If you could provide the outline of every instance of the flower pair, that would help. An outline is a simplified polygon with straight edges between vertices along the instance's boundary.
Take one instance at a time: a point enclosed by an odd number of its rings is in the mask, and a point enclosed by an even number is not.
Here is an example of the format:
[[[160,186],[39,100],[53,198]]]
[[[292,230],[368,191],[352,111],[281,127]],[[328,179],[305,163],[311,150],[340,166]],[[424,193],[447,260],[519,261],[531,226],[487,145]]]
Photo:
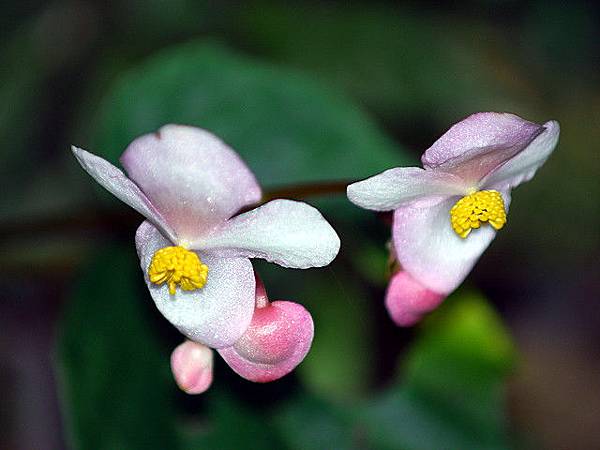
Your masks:
[[[314,331],[311,316],[301,305],[286,301],[269,302],[260,279],[255,276],[249,258],[261,258],[289,268],[323,267],[333,261],[341,247],[337,234],[317,210],[305,203],[276,199],[247,212],[241,212],[260,201],[261,191],[252,173],[233,150],[209,132],[188,126],[168,125],[156,132],[133,140],[120,159],[129,177],[101,158],[74,147],[73,152],[86,171],[112,193],[147,218],[136,231],[136,245],[146,284],[160,312],[189,339],[174,351],[171,359],[174,376],[185,392],[200,393],[207,389],[212,379],[212,348],[216,349],[235,372],[252,381],[268,382],[287,374],[300,363],[310,348]],[[548,157],[558,141],[559,127],[554,121],[539,125],[510,114],[480,113],[471,116],[451,128],[422,155],[423,168],[397,168],[348,186],[347,195],[352,202],[364,208],[380,211],[394,210],[393,234],[394,254],[402,269],[392,277],[386,296],[386,305],[394,321],[401,326],[412,325],[459,286],[496,233],[505,223],[512,188],[530,179]]]

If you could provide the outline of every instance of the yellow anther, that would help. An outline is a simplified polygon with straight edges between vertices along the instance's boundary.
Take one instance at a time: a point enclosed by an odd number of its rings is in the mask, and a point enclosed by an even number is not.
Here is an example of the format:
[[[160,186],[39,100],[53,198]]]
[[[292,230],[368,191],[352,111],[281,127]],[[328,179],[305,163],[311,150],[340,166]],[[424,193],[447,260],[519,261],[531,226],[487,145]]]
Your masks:
[[[487,190],[483,191],[476,191],[462,198],[454,205],[450,211],[450,219],[453,230],[462,238],[466,238],[473,229],[479,228],[482,222],[488,222],[497,230],[501,229],[506,222],[506,213],[503,199],[500,193],[494,190]]]
[[[197,254],[177,245],[160,249],[154,255],[148,269],[149,280],[153,283],[159,285],[168,282],[169,292],[173,296],[176,292],[176,287],[179,285],[181,289],[188,291],[202,288],[206,283],[208,272],[208,268],[200,259]]]

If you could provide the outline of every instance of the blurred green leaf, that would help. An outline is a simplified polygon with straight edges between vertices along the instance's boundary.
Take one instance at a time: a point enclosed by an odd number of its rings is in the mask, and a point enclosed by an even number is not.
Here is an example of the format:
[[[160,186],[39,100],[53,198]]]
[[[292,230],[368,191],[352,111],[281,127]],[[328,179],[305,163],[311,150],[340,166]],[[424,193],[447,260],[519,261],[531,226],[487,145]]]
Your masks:
[[[250,447],[254,450],[262,450],[279,449],[283,446],[267,423],[267,417],[262,413],[243,405],[232,394],[220,389],[213,387],[206,395],[207,409],[210,413],[211,421],[203,426],[197,427],[182,434],[182,449],[193,450],[237,450]]]
[[[450,299],[428,320],[408,356],[404,370],[403,382],[393,387],[386,393],[367,406],[364,417],[369,436],[377,448],[415,450],[462,450],[505,449],[511,447],[507,432],[504,396],[504,381],[513,366],[515,355],[509,336],[494,312],[481,296],[474,294],[460,294]]]
[[[366,301],[368,297],[348,272],[339,271],[334,268],[307,278],[300,294],[302,301],[311,313],[315,323],[315,335],[311,351],[298,369],[298,373],[309,387],[320,395],[336,398],[351,398],[366,389],[372,374],[371,369],[373,365],[370,349],[373,343],[373,326],[368,305]]]
[[[362,111],[343,96],[325,88],[300,73],[285,70],[238,55],[219,45],[195,42],[170,48],[151,58],[117,80],[101,105],[91,146],[85,146],[115,162],[128,143],[141,134],[154,131],[166,123],[178,123],[194,125],[211,130],[236,149],[256,174],[261,184],[268,186],[329,180],[364,178],[384,169],[398,165],[403,161],[402,154]]]
[[[177,445],[174,423],[174,409],[169,397],[173,384],[168,367],[168,353],[159,343],[150,323],[147,309],[143,307],[134,280],[141,279],[135,253],[111,248],[103,252],[84,272],[74,289],[73,294],[65,309],[58,344],[58,357],[66,418],[73,447],[83,449],[145,449],[152,448],[175,449]],[[150,301],[149,296],[144,296],[144,300]]]
[[[318,450],[327,449],[346,450],[364,448],[358,445],[356,431],[353,427],[353,411],[323,400],[318,397],[307,395],[297,398],[284,407],[274,418],[275,425],[287,447],[292,450]]]

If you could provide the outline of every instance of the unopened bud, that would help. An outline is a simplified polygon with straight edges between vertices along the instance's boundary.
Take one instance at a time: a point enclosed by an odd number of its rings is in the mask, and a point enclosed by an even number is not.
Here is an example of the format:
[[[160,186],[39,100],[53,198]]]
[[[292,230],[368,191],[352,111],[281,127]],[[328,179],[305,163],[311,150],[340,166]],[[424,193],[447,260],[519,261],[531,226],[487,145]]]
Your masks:
[[[432,311],[445,299],[446,295],[435,292],[430,290],[421,284],[405,271],[400,271],[393,276],[388,286],[385,302],[386,307],[393,321],[398,325],[404,327],[412,326],[420,321],[424,315]]]
[[[213,377],[213,353],[211,349],[199,343],[188,340],[176,347],[171,356],[171,367],[173,375],[179,387],[188,394],[199,394],[204,392],[210,387]]]
[[[267,382],[275,380],[291,372],[304,358],[310,349],[314,333],[314,327],[311,315],[305,308],[296,303],[288,301],[276,301],[271,303],[264,297],[261,307],[256,307],[250,326],[244,334],[233,346],[217,350],[232,369],[242,377],[255,382]]]

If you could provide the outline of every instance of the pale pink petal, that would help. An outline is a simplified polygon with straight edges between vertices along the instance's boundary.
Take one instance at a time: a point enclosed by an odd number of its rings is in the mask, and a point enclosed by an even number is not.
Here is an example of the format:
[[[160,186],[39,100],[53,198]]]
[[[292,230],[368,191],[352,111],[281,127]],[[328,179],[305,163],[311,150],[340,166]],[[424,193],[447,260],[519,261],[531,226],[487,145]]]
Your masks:
[[[397,258],[403,269],[425,287],[441,294],[448,294],[458,287],[471,270],[478,259],[491,242],[495,235],[495,230],[488,224],[483,225],[478,229],[472,231],[466,239],[459,237],[451,227],[449,210],[460,197],[454,197],[429,207],[404,207],[394,211],[393,240]],[[510,202],[510,197],[507,192],[501,192],[507,209]]]
[[[406,327],[414,325],[422,319],[424,315],[432,311],[445,299],[446,295],[435,292],[425,287],[411,276],[405,271],[400,271],[393,276],[388,286],[386,294],[385,303],[387,309],[391,317],[396,324],[400,326]]]
[[[439,171],[429,170],[413,167],[391,169],[362,181],[351,184],[347,189],[347,195],[350,201],[359,206],[367,209],[379,211],[389,211],[422,199],[425,197],[438,196],[444,197],[465,194],[469,186],[460,177]]]
[[[250,323],[254,309],[255,291],[255,281],[252,266],[247,258],[222,258],[198,252],[202,261],[209,269],[207,281],[203,288],[191,291],[183,291],[178,288],[175,295],[170,295],[167,284],[157,286],[148,280],[147,270],[155,252],[161,248],[171,245],[150,222],[144,222],[138,229],[136,235],[136,245],[145,280],[156,306],[163,315],[188,338],[214,348],[230,346],[240,338]]]
[[[228,219],[245,206],[258,202],[261,197],[261,192],[254,176],[237,154],[217,137],[207,131],[189,126],[173,125],[166,125],[156,133],[145,135],[132,142],[121,157],[121,162],[130,177],[141,189],[152,202],[182,241],[190,241],[209,232],[217,225]]]
[[[123,172],[105,160],[82,149],[72,146],[72,150],[74,155],[84,170],[102,186],[112,194],[144,216],[160,229],[163,234],[173,241],[175,239],[173,231],[162,216],[137,185],[126,177]]]
[[[176,348],[171,355],[171,369],[174,377],[179,387],[185,392],[189,394],[200,394],[206,391],[210,386],[213,380],[213,353],[211,349],[199,343],[187,340]]]
[[[482,180],[481,184],[483,189],[507,189],[515,187],[524,182],[528,181],[534,176],[536,172],[545,162],[553,151],[558,142],[560,128],[558,122],[554,121],[550,121],[544,124],[544,131],[531,142],[524,150],[495,170]]]
[[[262,258],[285,267],[298,268],[320,267],[329,264],[336,256],[340,247],[339,237],[317,209],[305,203],[288,200],[274,200],[255,209],[233,218],[210,235],[191,243],[190,247],[221,256],[234,257]]]
[[[307,310],[297,303],[286,301],[275,301],[269,305],[256,309],[250,326],[241,338],[231,347],[219,349],[219,353],[231,368],[243,378],[256,382],[268,382],[278,379],[292,371],[304,358],[310,349],[314,333],[313,321]]]
[[[523,150],[544,130],[542,126],[522,119],[516,115],[505,113],[486,112],[474,114],[453,126],[428,149],[422,157],[422,162],[425,168],[438,170],[454,174],[464,179],[475,186],[485,176],[505,162]]]

